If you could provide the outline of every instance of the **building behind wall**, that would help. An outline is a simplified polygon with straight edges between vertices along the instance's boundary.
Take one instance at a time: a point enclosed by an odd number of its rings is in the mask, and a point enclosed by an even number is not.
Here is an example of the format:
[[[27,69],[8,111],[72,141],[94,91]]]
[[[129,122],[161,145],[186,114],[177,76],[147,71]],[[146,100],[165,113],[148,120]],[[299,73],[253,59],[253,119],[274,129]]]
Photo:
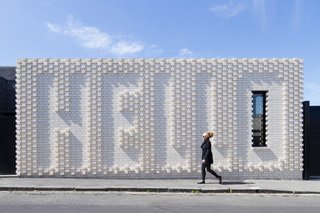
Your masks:
[[[6,175],[15,174],[16,170],[16,154],[15,123],[15,67],[0,67],[0,138],[0,175]]]
[[[212,138],[214,162],[213,167],[226,178],[297,179],[302,179],[302,121],[303,75],[302,61],[298,59],[113,59],[20,59],[17,63],[17,172],[19,176],[89,177],[170,178],[200,178],[202,132],[209,130],[217,131],[216,137]]]
[[[15,67],[0,67],[0,113],[14,113],[15,111]]]

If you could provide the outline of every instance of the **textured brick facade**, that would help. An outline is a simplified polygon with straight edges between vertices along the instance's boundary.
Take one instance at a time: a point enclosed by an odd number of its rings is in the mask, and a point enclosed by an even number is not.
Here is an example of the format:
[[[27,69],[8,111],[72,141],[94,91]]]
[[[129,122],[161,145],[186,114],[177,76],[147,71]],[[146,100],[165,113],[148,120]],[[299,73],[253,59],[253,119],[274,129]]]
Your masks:
[[[302,121],[303,75],[302,61],[298,59],[127,59],[22,59],[17,61],[17,172],[19,176],[116,177],[149,178],[200,177],[201,152],[202,132],[208,130],[216,130],[217,136],[212,138],[214,161],[213,167],[226,178],[297,179],[301,179],[302,165]],[[252,147],[252,92],[256,90],[267,91],[266,122],[266,147]]]

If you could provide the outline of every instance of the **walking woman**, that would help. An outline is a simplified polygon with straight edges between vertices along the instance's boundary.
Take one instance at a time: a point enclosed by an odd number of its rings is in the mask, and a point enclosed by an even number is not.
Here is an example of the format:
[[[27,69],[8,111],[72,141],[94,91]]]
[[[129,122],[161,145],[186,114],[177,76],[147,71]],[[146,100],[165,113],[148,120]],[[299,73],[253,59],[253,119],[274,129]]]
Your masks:
[[[202,181],[197,183],[200,184],[205,184],[205,179],[206,173],[205,169],[207,169],[207,171],[213,175],[218,179],[220,184],[222,183],[222,177],[217,174],[216,172],[211,169],[211,164],[213,163],[213,159],[211,147],[211,143],[209,139],[215,135],[216,134],[212,131],[208,131],[208,132],[203,133],[203,138],[204,140],[201,146],[202,150]]]

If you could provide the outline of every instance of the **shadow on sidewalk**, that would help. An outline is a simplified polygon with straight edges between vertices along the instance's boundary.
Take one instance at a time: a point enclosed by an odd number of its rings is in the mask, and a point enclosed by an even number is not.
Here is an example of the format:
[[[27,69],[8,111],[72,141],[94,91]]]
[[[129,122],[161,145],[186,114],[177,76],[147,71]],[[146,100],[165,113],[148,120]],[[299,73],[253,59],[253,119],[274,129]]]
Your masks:
[[[239,182],[231,181],[224,181],[223,180],[222,185],[237,185],[250,184],[254,184],[251,182],[243,182],[237,181]]]
[[[255,184],[252,182],[248,182],[234,181],[223,181],[221,185],[238,185],[251,184]],[[217,182],[207,182],[209,183],[205,183],[208,184],[220,184]]]

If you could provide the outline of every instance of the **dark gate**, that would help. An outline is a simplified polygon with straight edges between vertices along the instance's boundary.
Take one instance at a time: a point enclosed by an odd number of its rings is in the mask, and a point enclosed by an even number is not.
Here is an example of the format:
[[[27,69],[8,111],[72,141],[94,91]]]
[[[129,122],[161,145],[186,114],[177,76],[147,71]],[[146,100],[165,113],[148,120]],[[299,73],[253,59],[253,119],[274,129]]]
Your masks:
[[[16,174],[16,148],[15,133],[16,129],[15,122],[15,114],[13,113],[0,113],[0,175],[5,175]]]
[[[310,101],[306,101],[303,103],[304,113],[304,171],[303,175],[304,179],[316,178],[320,178],[320,106],[310,106]]]

